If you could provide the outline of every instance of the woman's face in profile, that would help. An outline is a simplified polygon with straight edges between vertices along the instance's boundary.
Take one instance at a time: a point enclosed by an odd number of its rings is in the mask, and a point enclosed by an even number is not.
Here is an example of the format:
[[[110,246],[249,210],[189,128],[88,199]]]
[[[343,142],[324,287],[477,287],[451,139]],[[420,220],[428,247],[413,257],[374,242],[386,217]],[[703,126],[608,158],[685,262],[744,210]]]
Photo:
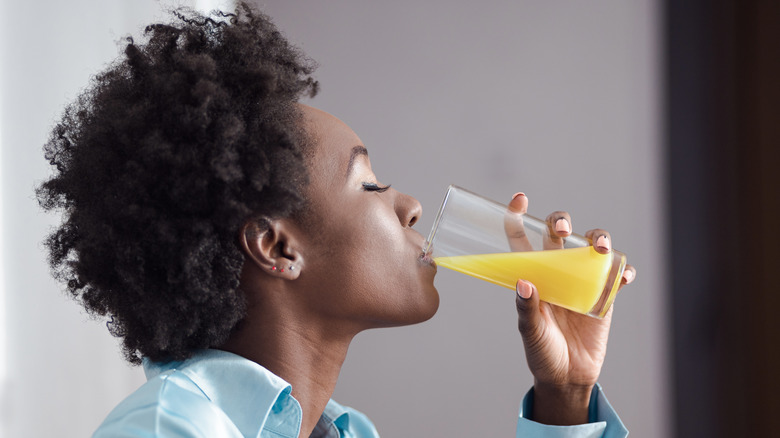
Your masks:
[[[317,312],[325,316],[354,322],[362,329],[376,327],[411,324],[424,321],[433,316],[438,308],[439,296],[432,282],[437,269],[433,263],[421,257],[424,237],[411,227],[420,217],[422,210],[418,200],[392,189],[382,190],[385,186],[374,175],[366,150],[359,138],[348,126],[330,114],[308,106],[302,106],[307,131],[313,139],[313,153],[309,160],[310,183],[306,190],[309,203],[305,230],[305,266],[299,277],[306,289],[312,291]]]

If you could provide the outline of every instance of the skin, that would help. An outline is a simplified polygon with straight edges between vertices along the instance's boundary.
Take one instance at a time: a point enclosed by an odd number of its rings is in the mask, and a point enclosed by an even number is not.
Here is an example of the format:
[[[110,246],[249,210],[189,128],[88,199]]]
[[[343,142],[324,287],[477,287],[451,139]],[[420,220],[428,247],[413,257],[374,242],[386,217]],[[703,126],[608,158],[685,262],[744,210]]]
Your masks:
[[[305,127],[314,142],[309,160],[310,182],[305,191],[308,203],[303,217],[267,219],[267,228],[249,221],[238,236],[247,258],[241,277],[241,288],[247,296],[247,314],[244,321],[221,348],[259,363],[292,385],[292,395],[299,401],[303,412],[300,436],[309,436],[332,394],[350,343],[356,334],[366,329],[414,324],[430,319],[438,309],[439,297],[433,283],[436,265],[420,254],[425,238],[412,227],[423,212],[418,200],[390,188],[385,191],[373,173],[364,144],[346,124],[321,110],[302,105]],[[533,286],[519,281],[517,307],[529,365],[535,376],[535,420],[552,424],[573,424],[587,422],[587,398],[603,363],[611,313],[601,321],[541,303]],[[509,205],[514,209],[528,208],[525,196]]]
[[[605,357],[613,307],[609,310],[603,319],[597,319],[561,308],[541,301],[534,285],[521,279],[517,284],[516,304],[519,320],[519,329],[522,336],[528,364],[534,378],[534,411],[531,416],[537,422],[553,425],[570,425],[587,423],[590,394],[598,379]],[[519,250],[531,248],[520,226],[511,220],[512,213],[526,213],[529,199],[522,193],[517,193],[510,203],[505,225],[512,249]],[[569,236],[573,227],[571,218],[567,212],[557,211],[547,216],[548,234],[543,246],[547,249],[563,249],[562,238]],[[585,235],[594,245],[596,251],[605,254],[610,252],[612,239],[607,231],[600,229],[589,230]],[[634,281],[637,272],[633,266],[627,265],[621,281],[621,287]]]

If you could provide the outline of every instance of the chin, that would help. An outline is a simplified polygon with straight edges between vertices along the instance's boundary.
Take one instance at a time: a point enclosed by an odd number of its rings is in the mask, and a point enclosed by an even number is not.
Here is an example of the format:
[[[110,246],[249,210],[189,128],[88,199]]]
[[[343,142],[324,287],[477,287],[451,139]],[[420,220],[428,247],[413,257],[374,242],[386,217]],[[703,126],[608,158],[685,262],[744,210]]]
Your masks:
[[[432,295],[429,315],[425,319],[425,321],[429,320],[435,315],[438,310],[440,302],[440,299],[438,291],[435,287],[431,286],[432,290],[431,296]]]
[[[433,317],[438,310],[440,301],[437,289],[431,284],[422,289],[414,290],[404,301],[384,304],[385,312],[379,317],[372,319],[373,324],[367,328],[397,327],[418,324],[427,321]]]
[[[429,290],[425,290],[421,294],[425,298],[419,305],[417,310],[420,312],[415,312],[416,319],[408,324],[415,324],[424,322],[430,320],[435,315],[438,310],[440,301],[439,295],[437,289],[431,285]]]

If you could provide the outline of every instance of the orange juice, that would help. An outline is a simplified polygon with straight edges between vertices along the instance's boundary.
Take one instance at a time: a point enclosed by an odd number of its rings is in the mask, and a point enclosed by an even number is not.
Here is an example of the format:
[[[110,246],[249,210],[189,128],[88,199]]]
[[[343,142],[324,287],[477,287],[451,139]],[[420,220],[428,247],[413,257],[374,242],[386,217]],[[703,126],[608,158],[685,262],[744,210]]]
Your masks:
[[[617,290],[625,263],[625,256],[620,255],[622,259],[619,265],[619,274],[610,271],[613,263],[613,254],[600,254],[591,247],[567,249],[440,257],[434,259],[438,266],[442,266],[511,289],[515,289],[517,280],[521,278],[530,281],[536,286],[542,300],[582,313],[603,317],[611,304]],[[602,304],[598,309],[593,309],[597,304]]]

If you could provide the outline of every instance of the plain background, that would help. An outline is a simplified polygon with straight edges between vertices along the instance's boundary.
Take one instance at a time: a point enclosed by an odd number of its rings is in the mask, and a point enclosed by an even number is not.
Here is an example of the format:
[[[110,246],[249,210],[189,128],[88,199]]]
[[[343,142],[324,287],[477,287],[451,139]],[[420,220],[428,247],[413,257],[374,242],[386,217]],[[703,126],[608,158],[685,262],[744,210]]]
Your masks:
[[[671,427],[667,340],[663,152],[660,117],[662,86],[660,4],[654,1],[597,0],[592,2],[399,0],[395,2],[278,0],[260,4],[289,38],[318,62],[322,93],[310,103],[340,117],[357,132],[369,150],[372,164],[380,180],[419,198],[425,209],[417,230],[426,235],[447,185],[453,182],[503,202],[520,189],[530,197],[530,211],[539,217],[561,208],[571,212],[577,232],[597,227],[606,228],[639,271],[638,281],[618,297],[606,363],[599,381],[634,437],[666,437]],[[46,0],[33,2],[2,0],[0,19],[0,140],[2,147],[2,290],[5,345],[0,351],[2,387],[1,434],[5,436],[88,436],[116,404],[144,380],[141,371],[126,365],[102,321],[91,321],[49,276],[40,242],[58,218],[39,212],[32,189],[50,173],[40,149],[62,109],[96,72],[118,55],[120,39],[129,34],[138,35],[145,24],[165,16],[159,3],[151,0],[67,1]],[[520,400],[532,383],[517,330],[514,293],[441,268],[436,283],[441,295],[441,309],[433,320],[418,326],[367,332],[355,338],[333,398],[369,414],[384,437],[513,436]]]

